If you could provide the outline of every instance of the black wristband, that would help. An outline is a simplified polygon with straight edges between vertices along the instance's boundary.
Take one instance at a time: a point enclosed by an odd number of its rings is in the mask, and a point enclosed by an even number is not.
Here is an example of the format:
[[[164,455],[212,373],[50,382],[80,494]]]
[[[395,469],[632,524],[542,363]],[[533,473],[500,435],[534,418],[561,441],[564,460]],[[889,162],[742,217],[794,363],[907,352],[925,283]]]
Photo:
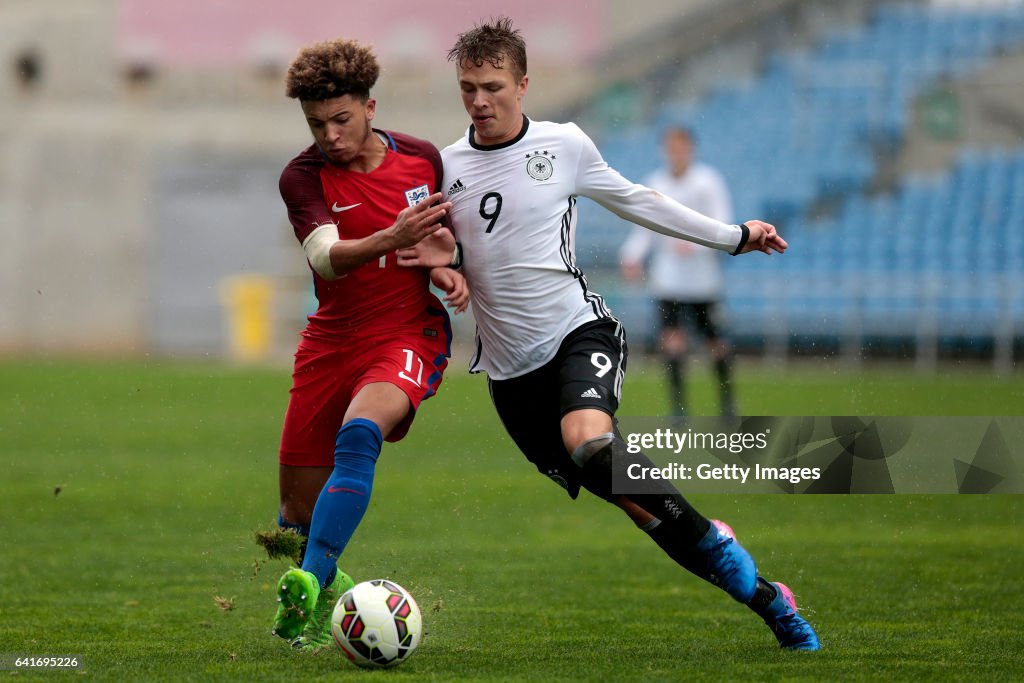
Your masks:
[[[463,263],[463,250],[462,246],[460,242],[456,242],[456,246],[451,263],[450,262],[449,267],[456,270],[460,269]]]
[[[744,223],[743,223],[738,226],[742,231],[741,239],[736,249],[732,254],[733,256],[740,254],[742,250],[745,246],[749,238],[750,231],[748,226]]]

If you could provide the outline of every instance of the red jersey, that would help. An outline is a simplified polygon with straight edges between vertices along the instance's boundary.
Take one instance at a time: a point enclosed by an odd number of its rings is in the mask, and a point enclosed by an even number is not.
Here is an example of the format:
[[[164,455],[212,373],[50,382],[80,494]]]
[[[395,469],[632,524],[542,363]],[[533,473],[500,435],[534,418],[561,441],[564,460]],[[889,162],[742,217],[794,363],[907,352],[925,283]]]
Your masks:
[[[433,144],[406,135],[374,129],[385,138],[387,152],[381,165],[368,173],[356,172],[331,164],[313,144],[287,164],[280,178],[280,188],[296,237],[301,244],[317,226],[332,223],[337,226],[340,239],[360,239],[391,226],[399,212],[435,192],[442,179],[441,157]],[[429,291],[429,272],[423,268],[399,268],[393,252],[363,265],[333,281],[325,280],[311,268],[319,308],[310,318],[304,336],[326,340],[394,333],[404,328],[420,328],[430,307],[435,321],[443,306]]]

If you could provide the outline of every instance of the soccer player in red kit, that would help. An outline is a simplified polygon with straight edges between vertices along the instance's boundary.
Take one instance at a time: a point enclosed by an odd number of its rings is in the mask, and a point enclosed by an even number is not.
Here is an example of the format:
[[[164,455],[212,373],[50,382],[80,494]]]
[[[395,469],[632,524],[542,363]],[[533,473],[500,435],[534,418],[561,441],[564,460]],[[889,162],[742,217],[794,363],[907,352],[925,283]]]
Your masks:
[[[278,582],[278,608],[272,632],[301,648],[317,649],[330,641],[329,618],[336,600],[353,582],[336,564],[368,506],[375,466],[383,441],[398,441],[407,433],[419,404],[437,391],[450,354],[451,326],[443,304],[429,291],[430,281],[448,294],[445,298],[459,313],[467,306],[468,292],[463,276],[448,268],[397,268],[395,252],[443,229],[440,223],[451,203],[438,203],[442,173],[439,153],[430,143],[401,134],[371,128],[376,102],[368,95],[380,72],[372,50],[353,41],[335,40],[303,48],[287,71],[287,96],[298,99],[315,142],[286,165],[279,184],[291,224],[311,266],[319,308],[310,318],[296,353],[292,387],[280,445],[280,525],[309,537],[300,568],[289,569]]]

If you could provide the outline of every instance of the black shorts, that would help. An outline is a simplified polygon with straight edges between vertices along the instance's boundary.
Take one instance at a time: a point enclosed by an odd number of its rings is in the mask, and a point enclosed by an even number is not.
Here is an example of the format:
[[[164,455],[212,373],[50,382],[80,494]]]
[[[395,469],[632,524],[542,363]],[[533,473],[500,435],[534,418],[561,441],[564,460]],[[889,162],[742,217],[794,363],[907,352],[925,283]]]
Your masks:
[[[717,323],[718,315],[718,302],[685,302],[672,300],[658,299],[657,304],[661,320],[662,329],[669,329],[678,327],[682,323],[695,326],[698,332],[708,339],[716,339],[721,337]]]
[[[588,323],[571,332],[563,341],[555,357],[544,366],[519,377],[506,380],[488,380],[492,400],[509,435],[531,463],[541,472],[567,490],[572,498],[577,498],[580,487],[578,469],[565,449],[560,428],[561,419],[567,412],[587,408],[602,410],[614,418],[619,402],[628,353],[624,331],[617,321],[609,319]]]

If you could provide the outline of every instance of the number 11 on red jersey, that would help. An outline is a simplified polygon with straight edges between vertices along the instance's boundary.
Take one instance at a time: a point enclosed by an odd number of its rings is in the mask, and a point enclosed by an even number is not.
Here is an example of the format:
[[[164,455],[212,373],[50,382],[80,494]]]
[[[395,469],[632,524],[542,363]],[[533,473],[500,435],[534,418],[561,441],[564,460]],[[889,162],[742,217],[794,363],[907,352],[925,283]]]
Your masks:
[[[421,386],[422,374],[424,365],[422,359],[417,356],[412,350],[406,349],[402,349],[406,356],[406,362],[405,369],[399,372],[399,377],[414,383],[417,387]],[[416,371],[416,377],[414,380],[412,376],[414,361],[418,364]]]

